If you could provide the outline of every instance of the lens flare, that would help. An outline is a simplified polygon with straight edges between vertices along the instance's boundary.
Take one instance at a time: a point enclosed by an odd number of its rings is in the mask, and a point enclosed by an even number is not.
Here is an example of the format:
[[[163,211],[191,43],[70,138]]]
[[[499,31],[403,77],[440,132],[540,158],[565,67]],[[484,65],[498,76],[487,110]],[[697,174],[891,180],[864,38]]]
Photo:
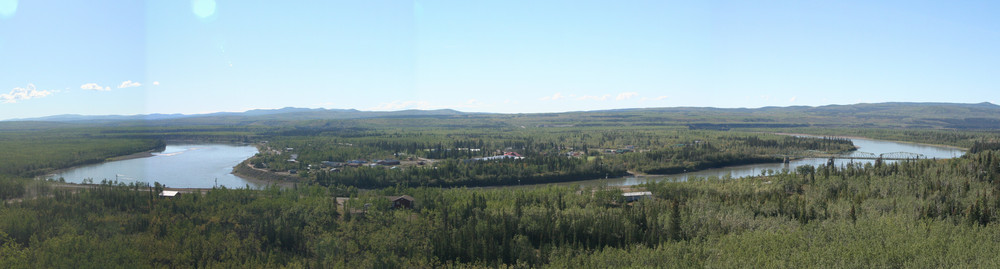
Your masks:
[[[192,9],[194,14],[199,17],[204,19],[210,17],[215,14],[216,6],[216,2],[213,0],[192,0]]]
[[[8,18],[13,16],[16,12],[18,4],[18,0],[0,0],[0,18]]]

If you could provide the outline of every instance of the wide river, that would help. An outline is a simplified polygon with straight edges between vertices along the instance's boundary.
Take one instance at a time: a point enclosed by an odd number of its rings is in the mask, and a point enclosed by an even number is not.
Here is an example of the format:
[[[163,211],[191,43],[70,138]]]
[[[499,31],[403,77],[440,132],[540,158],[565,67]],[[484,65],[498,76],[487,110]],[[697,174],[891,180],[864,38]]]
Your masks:
[[[224,186],[232,188],[242,188],[248,185],[254,188],[262,186],[249,180],[236,176],[231,173],[234,166],[258,153],[257,147],[245,145],[204,144],[178,144],[167,145],[164,151],[155,153],[150,157],[122,160],[72,168],[46,177],[55,179],[64,178],[66,182],[80,183],[87,179],[93,179],[94,183],[99,183],[103,180],[115,180],[126,183],[137,182],[160,182],[168,187],[183,188],[210,188],[214,186]]]
[[[685,181],[689,178],[707,178],[714,177],[723,178],[727,177],[736,178],[759,175],[770,170],[776,173],[786,168],[792,171],[800,165],[811,165],[815,166],[826,164],[828,158],[806,158],[791,161],[787,164],[781,163],[771,163],[733,166],[669,175],[632,176],[615,178],[579,181],[560,183],[558,185],[613,186],[627,186],[664,180]],[[841,156],[863,155],[862,152],[880,154],[902,152],[915,153],[925,155],[921,158],[932,158],[943,159],[961,157],[966,151],[957,148],[940,146],[935,146],[911,143],[855,138],[850,138],[858,148],[856,152],[847,153]],[[874,160],[864,159],[844,159],[835,159],[835,165],[839,166],[851,163],[874,163]],[[885,161],[890,163],[895,161]]]
[[[178,144],[167,146],[163,152],[155,153],[149,157],[116,161],[72,168],[47,177],[57,179],[61,177],[68,182],[79,183],[91,178],[96,184],[105,179],[128,183],[133,182],[159,182],[169,187],[184,188],[210,188],[214,186],[241,187],[250,186],[255,188],[263,185],[231,174],[232,167],[249,158],[258,152],[256,147],[247,145],[201,144]],[[686,180],[692,177],[727,177],[737,178],[755,175],[771,170],[776,172],[786,168],[792,170],[801,165],[816,165],[824,164],[828,159],[806,158],[792,161],[788,164],[776,163],[735,166],[671,175],[627,177],[559,183],[563,185],[636,185],[650,181],[669,180]],[[963,150],[949,147],[933,146],[909,143],[853,138],[854,144],[859,147],[857,151],[878,154],[898,152],[906,152],[922,154],[927,158],[936,158],[941,159],[958,157],[964,154]],[[836,165],[842,165],[853,161],[850,159],[837,159]],[[873,162],[873,160],[855,159],[855,163]]]

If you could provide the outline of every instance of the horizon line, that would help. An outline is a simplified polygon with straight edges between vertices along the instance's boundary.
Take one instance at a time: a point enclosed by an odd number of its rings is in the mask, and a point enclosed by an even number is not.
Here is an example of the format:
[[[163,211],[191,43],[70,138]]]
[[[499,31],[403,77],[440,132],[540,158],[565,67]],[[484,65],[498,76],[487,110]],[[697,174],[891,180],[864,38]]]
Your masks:
[[[807,105],[779,106],[741,107],[685,106],[649,107],[615,108],[611,109],[557,111],[551,112],[494,112],[464,111],[453,108],[442,108],[430,109],[412,108],[396,110],[363,110],[355,108],[300,107],[264,108],[255,108],[242,111],[223,111],[188,113],[157,113],[135,114],[56,114],[44,116],[25,118],[14,118],[0,119],[0,121],[7,121],[11,122],[20,121],[36,121],[40,119],[63,116],[96,117],[131,117],[161,115],[170,116],[170,115],[185,116],[189,117],[225,113],[245,113],[258,110],[271,111],[286,109],[297,109],[320,110],[328,111],[333,110],[341,110],[363,112],[385,112],[387,113],[409,111],[430,111],[449,110],[462,113],[475,114],[492,114],[507,115],[530,114],[573,113],[630,110],[676,108],[698,108],[721,109],[752,109],[775,108],[806,107],[813,108],[831,106],[842,106],[876,104],[943,104],[974,105],[987,104],[995,106],[1000,106],[988,101],[973,103],[941,102],[891,102],[886,102],[839,104],[831,104],[811,106]]]

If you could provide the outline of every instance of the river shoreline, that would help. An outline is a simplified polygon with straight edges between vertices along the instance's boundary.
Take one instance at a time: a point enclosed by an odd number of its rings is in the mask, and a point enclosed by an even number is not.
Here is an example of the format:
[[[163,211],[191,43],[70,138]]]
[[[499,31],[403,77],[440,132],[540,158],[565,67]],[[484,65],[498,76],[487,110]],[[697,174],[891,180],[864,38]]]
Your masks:
[[[251,157],[241,161],[236,165],[232,167],[231,174],[248,182],[251,187],[261,187],[273,185],[283,188],[291,188],[302,181],[295,175],[286,175],[252,167],[249,162]],[[746,165],[769,164],[777,164],[782,162],[769,162],[753,163],[715,167],[707,167],[674,173],[654,173],[648,174],[635,171],[628,171],[627,175],[615,177],[617,178],[648,179],[665,178],[673,176],[683,176],[690,173]],[[110,162],[152,157],[157,156],[155,152],[163,152],[162,148],[108,158],[103,162],[81,165],[54,170],[36,178],[43,179],[50,178],[71,169]],[[904,141],[884,140],[855,136],[829,136],[834,137],[889,142],[905,144],[931,146],[964,151],[968,149],[954,146],[940,145]],[[580,179],[572,180],[520,185],[478,186],[487,188],[498,187],[537,186],[555,184],[571,184],[599,181],[603,179]],[[268,148],[260,143],[241,144],[255,147],[258,152],[262,152]],[[770,134],[784,135],[807,136],[816,137],[821,135],[798,133],[772,133]],[[196,143],[199,141],[172,141],[184,143]],[[190,188],[194,189],[206,189],[204,188]],[[228,186],[232,187],[243,187],[241,186]]]
[[[145,158],[155,156],[154,153],[163,151],[162,147],[161,149],[155,149],[138,152],[125,155],[116,156],[107,158],[104,161],[93,163],[77,165],[72,166],[63,168],[55,169],[48,171],[41,175],[34,177],[37,179],[48,179],[52,176],[74,169],[87,166],[96,165],[117,161]]]
[[[876,141],[885,141],[890,142],[910,144],[927,146],[942,147],[966,151],[969,149],[961,147],[949,145],[925,143],[917,142],[896,140],[884,139],[879,139],[867,137],[855,136],[831,135],[823,135],[800,133],[770,133],[772,134],[783,135],[800,136],[823,137],[823,136],[840,138],[859,139],[869,140]]]
[[[113,180],[121,178],[120,182],[128,183],[135,182],[147,182],[151,184],[155,181],[163,184],[181,188],[191,188],[198,189],[225,186],[231,188],[242,188],[246,186],[253,188],[262,188],[267,186],[276,185],[283,188],[294,187],[294,182],[274,181],[247,173],[234,173],[232,163],[243,163],[259,151],[253,144],[218,143],[194,141],[171,141],[168,146],[106,158],[100,161],[76,165],[64,168],[50,170],[34,177],[37,181],[49,179],[57,181],[64,177],[67,184],[78,184],[89,178],[93,178],[96,182],[100,179]],[[186,156],[198,156],[193,158],[202,158],[192,164],[187,157],[172,157],[179,154]],[[241,151],[238,156],[231,155],[233,151]],[[124,167],[117,163],[127,163]],[[220,163],[224,170],[219,171]]]
[[[233,167],[232,174],[239,178],[248,181],[253,186],[265,186],[276,185],[282,188],[293,188],[298,181],[277,174],[259,171],[246,165],[248,159],[241,161],[238,165]],[[142,151],[124,155],[110,157],[100,162],[77,165],[52,170],[35,177],[37,180],[45,180],[49,179],[58,180],[55,176],[71,170],[83,167],[103,164],[112,162],[154,157],[159,152],[163,152],[164,148],[155,149]],[[168,142],[184,144],[215,143],[219,142],[212,142],[189,140],[172,140]],[[167,190],[192,191],[195,190],[208,190],[212,188],[167,188]],[[256,147],[259,152],[262,147],[259,144],[235,143],[218,143],[229,145],[251,145]],[[93,184],[73,183],[67,182],[62,184],[73,185],[83,187],[100,184]],[[237,169],[242,166],[248,169]],[[229,186],[232,187],[243,187],[241,186]]]
[[[298,180],[260,169],[253,168],[247,161],[250,159],[246,159],[233,167],[232,174],[238,177],[255,183],[259,185],[276,185],[283,188],[287,188],[294,187],[298,182]]]
[[[104,161],[105,162],[109,162],[126,160],[144,158],[155,156],[156,155],[152,153],[158,152],[162,152],[162,148],[158,150],[152,150],[141,152],[134,153],[132,154],[114,157],[109,158]]]

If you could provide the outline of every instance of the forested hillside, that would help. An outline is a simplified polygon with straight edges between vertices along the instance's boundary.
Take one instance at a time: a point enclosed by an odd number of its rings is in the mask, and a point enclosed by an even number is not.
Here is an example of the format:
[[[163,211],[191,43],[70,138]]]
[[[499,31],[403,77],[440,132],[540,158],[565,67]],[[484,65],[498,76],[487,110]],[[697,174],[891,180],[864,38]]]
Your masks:
[[[834,128],[839,127],[862,128],[882,127],[920,129],[958,129],[973,130],[994,129],[1000,126],[1000,106],[990,103],[967,104],[953,103],[864,103],[848,105],[806,106],[747,108],[676,107],[606,110],[554,113],[510,114],[473,113],[450,110],[408,110],[387,112],[377,111],[360,111],[352,109],[323,109],[289,108],[266,110],[253,110],[237,113],[229,112],[188,115],[175,114],[171,115],[101,116],[62,115],[18,120],[24,122],[34,121],[112,125],[151,126],[231,125],[268,124],[279,122],[319,120],[386,119],[401,119],[426,118],[451,119],[511,120],[520,125],[531,126],[547,125],[604,126],[626,125],[631,126],[691,126],[697,128],[771,128],[814,127]]]
[[[849,139],[804,137],[745,132],[732,132],[655,127],[633,127],[625,129],[608,129],[588,127],[517,128],[506,124],[487,126],[477,125],[472,121],[444,120],[423,122],[423,126],[400,128],[407,120],[387,119],[377,124],[369,123],[365,129],[328,128],[319,126],[272,138],[261,153],[247,161],[252,165],[274,172],[295,171],[303,181],[329,185],[341,184],[367,188],[397,186],[488,186],[549,183],[622,176],[628,171],[643,173],[668,174],[734,165],[784,161],[780,155],[809,151],[837,153],[855,150]],[[375,159],[426,160],[426,164],[394,166],[371,166]],[[483,161],[479,159],[505,153],[513,151],[524,158]],[[367,161],[358,167],[339,167],[334,170],[324,162],[346,163],[354,161]]]
[[[681,108],[676,111],[635,110],[513,115],[469,114],[440,111],[426,115],[396,115],[368,118],[289,120],[286,114],[263,113],[268,119],[228,115],[219,123],[208,117],[143,121],[107,121],[98,123],[4,122],[0,128],[0,268],[190,267],[411,268],[458,267],[575,268],[670,267],[811,267],[818,264],[834,267],[995,267],[1000,237],[1000,135],[995,128],[964,130],[937,125],[932,129],[910,128],[909,118],[858,121],[872,128],[853,128],[854,123],[824,123],[821,111],[814,115],[777,108],[743,111]],[[41,180],[50,171],[164,147],[177,141],[254,144],[262,152],[238,166],[292,181],[287,188],[186,190],[178,197],[160,197],[163,187],[109,182],[93,185],[66,184]],[[672,173],[739,164],[783,161],[781,157],[805,152],[842,153],[856,149],[852,141],[839,136],[857,136],[969,148],[965,157],[942,160],[908,160],[839,166],[804,166],[738,179],[703,178],[619,188],[543,185],[549,183],[618,176],[628,173]],[[940,115],[990,110],[990,105],[945,106]],[[885,106],[870,107],[850,115],[863,119],[867,113],[890,115]],[[629,201],[623,193],[649,190],[651,198]],[[412,209],[392,201],[389,197],[412,197]],[[818,137],[802,137],[774,133],[809,133]],[[544,184],[527,187],[498,186]]]
[[[567,267],[808,267],[820,264],[836,267],[995,267],[1000,209],[1000,151],[985,151],[962,158],[950,160],[923,160],[873,166],[801,167],[790,173],[737,180],[704,179],[685,182],[663,182],[644,186],[655,198],[625,203],[619,189],[554,187],[513,189],[388,188],[365,192],[337,186],[262,190],[214,189],[203,195],[190,194],[164,199],[145,187],[104,185],[87,189],[62,189],[4,177],[35,195],[7,194],[0,210],[0,268],[100,267],[111,264],[129,267],[258,267],[381,268],[460,266]],[[407,194],[415,198],[415,209],[392,209],[386,196]],[[334,196],[352,196],[340,209]]]

